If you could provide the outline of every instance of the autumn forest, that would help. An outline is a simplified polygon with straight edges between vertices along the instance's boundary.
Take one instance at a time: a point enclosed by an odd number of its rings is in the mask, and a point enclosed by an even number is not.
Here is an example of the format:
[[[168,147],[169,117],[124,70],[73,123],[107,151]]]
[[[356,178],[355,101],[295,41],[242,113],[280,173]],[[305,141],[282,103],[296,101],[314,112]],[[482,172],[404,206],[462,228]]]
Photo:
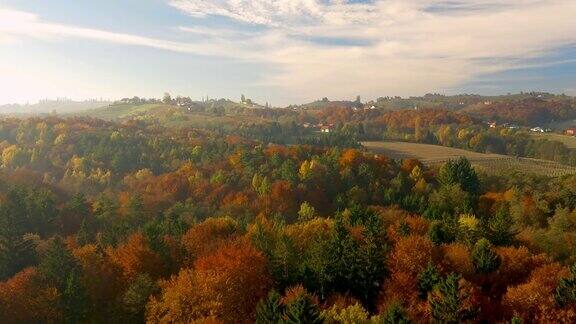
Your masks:
[[[474,96],[445,97],[437,95],[410,99],[384,98],[371,102],[332,102],[326,99],[307,105],[278,108],[252,103],[243,97],[241,103],[212,99],[197,101],[168,95],[161,99],[148,100],[135,97],[81,113],[1,117],[0,126],[0,323],[267,323],[576,323],[576,174],[556,177],[517,172],[485,172],[463,157],[432,165],[413,158],[397,159],[365,149],[360,142],[396,140],[551,161],[576,166],[576,150],[560,142],[532,136],[528,128],[576,117],[576,101],[573,97],[533,94],[488,99]]]

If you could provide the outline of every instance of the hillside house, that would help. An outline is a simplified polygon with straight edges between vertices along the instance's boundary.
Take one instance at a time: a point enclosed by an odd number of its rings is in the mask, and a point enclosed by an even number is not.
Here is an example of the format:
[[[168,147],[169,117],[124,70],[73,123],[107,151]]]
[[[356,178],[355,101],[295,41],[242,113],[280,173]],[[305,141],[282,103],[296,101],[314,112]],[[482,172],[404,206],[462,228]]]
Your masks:
[[[543,128],[539,127],[536,127],[529,129],[533,132],[538,132],[542,133],[544,132]]]
[[[576,136],[576,128],[569,128],[565,130],[565,134],[569,136]]]
[[[329,133],[333,131],[334,127],[331,123],[330,125],[319,125],[320,129],[322,133]]]

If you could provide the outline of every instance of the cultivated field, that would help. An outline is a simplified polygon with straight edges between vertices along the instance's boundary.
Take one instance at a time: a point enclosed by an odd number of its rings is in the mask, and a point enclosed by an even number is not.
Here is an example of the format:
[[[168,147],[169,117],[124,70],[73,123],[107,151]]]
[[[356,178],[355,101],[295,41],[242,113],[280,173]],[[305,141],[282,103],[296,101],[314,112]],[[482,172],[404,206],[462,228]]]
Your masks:
[[[532,133],[531,136],[535,138],[541,139],[545,139],[553,141],[557,141],[561,142],[567,146],[567,147],[572,149],[576,149],[576,137],[572,136],[568,136],[559,134],[551,133]]]
[[[576,167],[567,166],[551,161],[526,158],[519,158],[503,155],[478,153],[455,148],[424,144],[401,142],[393,142],[382,141],[378,142],[363,142],[362,145],[369,150],[374,152],[383,154],[396,159],[417,158],[426,165],[431,166],[439,165],[450,159],[454,159],[464,156],[478,169],[487,173],[497,173],[516,170],[523,172],[549,176],[561,176],[569,174],[576,174]]]

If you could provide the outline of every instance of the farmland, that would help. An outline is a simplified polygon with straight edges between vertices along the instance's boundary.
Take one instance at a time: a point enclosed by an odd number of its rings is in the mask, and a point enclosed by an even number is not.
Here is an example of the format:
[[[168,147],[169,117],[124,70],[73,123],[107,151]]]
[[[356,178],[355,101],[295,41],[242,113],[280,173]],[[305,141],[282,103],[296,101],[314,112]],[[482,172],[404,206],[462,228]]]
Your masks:
[[[576,137],[559,134],[551,133],[532,133],[531,136],[538,139],[543,139],[562,142],[567,147],[571,149],[576,149]]]
[[[454,159],[464,156],[479,170],[488,173],[496,173],[510,171],[519,171],[523,172],[549,176],[560,176],[576,173],[576,167],[567,166],[556,162],[529,158],[519,158],[510,156],[495,154],[486,154],[459,149],[435,145],[401,142],[390,142],[383,141],[379,142],[363,142],[362,145],[369,150],[378,153],[384,154],[393,158],[398,159],[414,158],[418,159],[428,166],[436,166],[450,159]]]

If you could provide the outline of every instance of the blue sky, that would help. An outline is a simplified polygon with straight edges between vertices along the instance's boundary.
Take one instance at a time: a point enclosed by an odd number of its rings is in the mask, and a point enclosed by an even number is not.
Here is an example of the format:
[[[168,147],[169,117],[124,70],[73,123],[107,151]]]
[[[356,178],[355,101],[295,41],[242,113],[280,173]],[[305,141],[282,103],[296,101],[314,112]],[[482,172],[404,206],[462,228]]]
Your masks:
[[[494,94],[533,90],[576,94],[576,2],[572,0],[472,0],[461,1],[391,0],[357,1],[335,0],[127,0],[72,1],[0,0],[0,104],[66,96],[78,99],[100,97],[115,99],[128,96],[160,97],[164,91],[197,99],[205,96],[237,99],[242,93],[261,102],[267,101],[277,105],[305,102],[326,96],[335,99],[348,99],[360,95],[365,99],[391,95],[420,95],[429,92]]]

